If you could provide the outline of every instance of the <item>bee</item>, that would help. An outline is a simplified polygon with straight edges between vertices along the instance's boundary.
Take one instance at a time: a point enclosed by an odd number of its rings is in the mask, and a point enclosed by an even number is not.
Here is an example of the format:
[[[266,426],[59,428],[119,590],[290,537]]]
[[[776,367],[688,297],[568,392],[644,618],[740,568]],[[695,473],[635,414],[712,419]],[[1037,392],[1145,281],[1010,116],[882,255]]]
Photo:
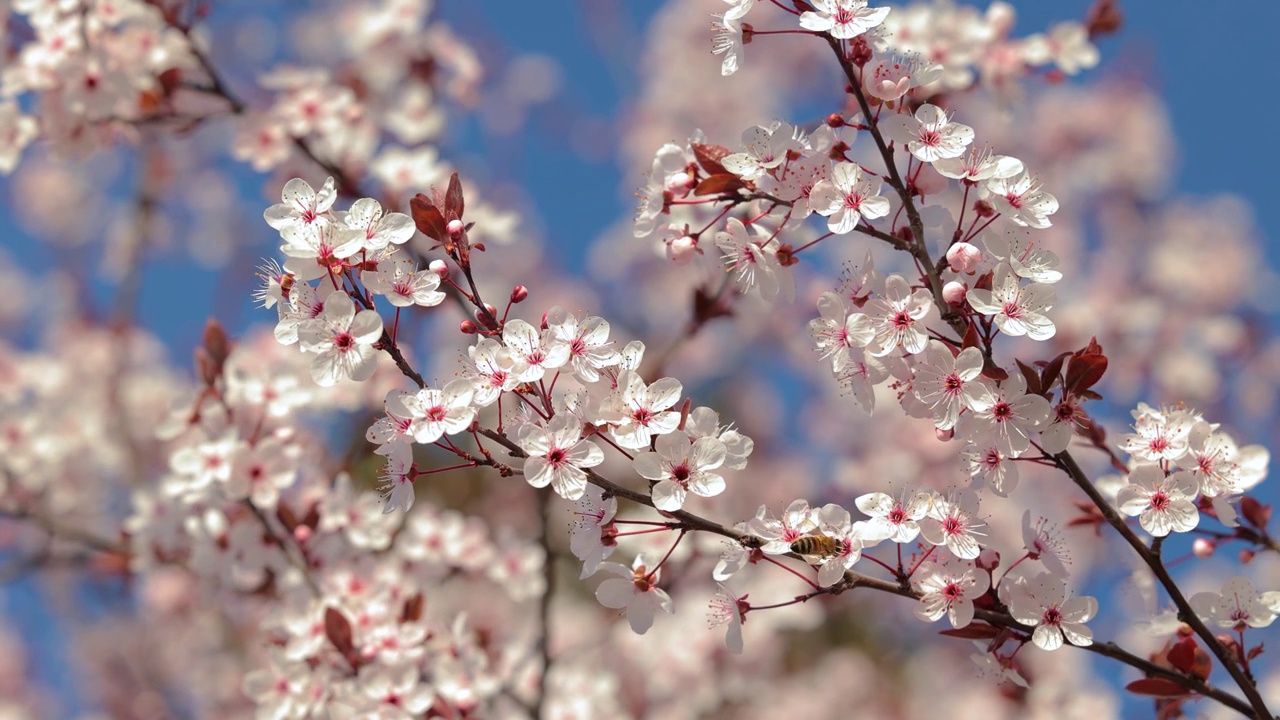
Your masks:
[[[841,548],[841,542],[836,538],[823,534],[815,534],[800,537],[790,543],[789,549],[797,554],[814,557],[830,557],[838,554]]]

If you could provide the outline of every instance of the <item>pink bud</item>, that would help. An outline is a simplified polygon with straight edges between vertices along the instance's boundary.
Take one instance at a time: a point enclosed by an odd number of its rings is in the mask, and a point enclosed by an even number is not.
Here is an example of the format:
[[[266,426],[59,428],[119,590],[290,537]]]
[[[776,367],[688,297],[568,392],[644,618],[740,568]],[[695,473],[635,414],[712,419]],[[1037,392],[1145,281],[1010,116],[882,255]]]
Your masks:
[[[940,430],[942,429],[935,428],[935,435],[938,440],[944,442],[950,441],[954,436],[954,429]]]
[[[982,258],[982,252],[975,246],[966,242],[959,242],[954,244],[947,250],[946,257],[951,270],[958,273],[973,274]]]
[[[438,275],[442,280],[448,278],[449,274],[448,264],[442,259],[431,260],[428,266],[428,269]]]
[[[1214,552],[1216,547],[1215,543],[1205,538],[1201,537],[1196,539],[1193,543],[1193,552],[1196,557],[1201,559],[1205,559],[1211,556]]]
[[[456,239],[462,236],[465,231],[465,227],[461,220],[455,218],[455,219],[449,221],[446,227],[446,231],[450,237]]]
[[[301,524],[294,528],[293,533],[294,538],[299,544],[306,543],[313,533],[312,528],[304,524]]]
[[[666,245],[666,252],[669,259],[678,265],[683,265],[688,263],[693,257],[697,249],[697,241],[689,235],[685,235],[668,241]]]
[[[1000,563],[1000,554],[996,551],[991,549],[987,549],[982,551],[976,559],[975,563],[978,568],[987,571],[991,571],[997,568]]]
[[[518,285],[513,290],[510,297],[510,302],[513,304],[517,304],[522,302],[528,297],[529,291],[527,287],[522,285]]]
[[[460,322],[459,329],[463,334],[477,334],[478,330],[476,323],[468,319]]]
[[[960,307],[964,304],[967,293],[967,289],[964,284],[956,281],[948,281],[943,288],[942,295],[945,302],[952,307]]]
[[[680,198],[687,196],[689,192],[694,186],[693,176],[686,172],[677,172],[669,176],[666,189],[672,193],[673,197]]]

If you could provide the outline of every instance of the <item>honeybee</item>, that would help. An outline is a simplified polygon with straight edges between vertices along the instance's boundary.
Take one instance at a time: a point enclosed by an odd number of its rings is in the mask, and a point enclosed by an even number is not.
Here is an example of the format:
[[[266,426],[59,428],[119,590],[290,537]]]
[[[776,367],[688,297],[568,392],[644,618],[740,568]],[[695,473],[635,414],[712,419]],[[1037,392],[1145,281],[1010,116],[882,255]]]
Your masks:
[[[841,544],[838,539],[824,534],[814,534],[800,537],[790,543],[789,549],[797,554],[814,557],[830,557],[839,553]]]

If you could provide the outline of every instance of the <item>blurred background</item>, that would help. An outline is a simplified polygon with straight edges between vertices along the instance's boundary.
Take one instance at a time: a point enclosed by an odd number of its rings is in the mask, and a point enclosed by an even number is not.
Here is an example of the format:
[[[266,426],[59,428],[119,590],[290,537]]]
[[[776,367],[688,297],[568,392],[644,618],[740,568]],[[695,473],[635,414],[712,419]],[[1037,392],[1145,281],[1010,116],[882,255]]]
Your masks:
[[[1125,21],[1117,34],[1100,39],[1100,65],[1063,80],[1030,77],[1008,98],[957,99],[960,117],[1000,152],[1025,157],[1065,207],[1052,232],[1067,275],[1054,316],[1061,331],[1053,353],[1099,336],[1112,359],[1100,409],[1116,439],[1136,402],[1189,402],[1245,443],[1276,444],[1275,394],[1280,375],[1274,270],[1280,219],[1271,212],[1280,147],[1269,140],[1269,83],[1278,68],[1272,35],[1280,20],[1280,3],[1120,2]],[[724,9],[720,2],[592,0],[441,2],[432,12],[474,53],[474,74],[440,106],[430,144],[509,225],[498,229],[482,262],[493,263],[494,288],[522,281],[533,289],[529,313],[557,302],[610,317],[617,337],[674,338],[687,317],[689,290],[706,276],[663,263],[651,243],[631,234],[632,212],[657,147],[703,130],[711,141],[734,147],[742,128],[779,118],[811,126],[840,105],[840,83],[828,58],[800,36],[761,37],[747,47],[743,72],[723,79],[711,51],[711,14]],[[215,120],[175,132],[176,140],[147,144],[124,135],[108,150],[54,159],[36,142],[0,185],[1,323],[13,346],[34,350],[67,315],[141,326],[153,334],[181,373],[209,318],[216,318],[234,338],[274,321],[274,313],[253,307],[254,266],[277,253],[278,236],[260,217],[277,198],[282,179],[298,174],[318,187],[326,173],[298,157],[267,173],[228,156],[235,129]],[[769,469],[814,478],[812,493],[846,501],[864,478],[902,476],[942,462],[940,450],[902,447],[907,457],[851,451],[835,429],[857,427],[868,445],[891,426],[848,425],[858,409],[833,410],[831,379],[789,368],[805,357],[803,328],[818,293],[838,282],[828,268],[865,252],[862,246],[834,250],[801,278],[795,303],[771,321],[796,337],[765,351],[733,354],[775,338],[767,322],[741,319],[736,346],[718,331],[681,349],[668,370],[779,457]],[[222,0],[211,4],[200,31],[229,88],[250,107],[268,104],[260,76],[284,65],[324,65],[344,4]],[[28,677],[57,696],[57,718],[101,710],[84,691],[72,635],[93,618],[67,619],[64,593],[85,593],[77,613],[112,612],[129,603],[128,583],[52,585],[27,572],[0,584],[0,613],[26,647]],[[1041,32],[1061,21],[1082,21],[1091,1],[1008,2],[1016,14],[1015,37]],[[1085,589],[1117,603],[1128,567],[1095,567]],[[138,249],[135,200],[141,192],[162,207]],[[781,27],[790,19],[763,3],[748,19],[759,29]],[[1094,624],[1099,635],[1124,637],[1131,620],[1106,614]],[[433,377],[446,377],[457,350],[426,356]],[[1280,577],[1275,562],[1262,559],[1251,572],[1274,590]],[[339,437],[373,416],[358,409],[328,429]],[[1106,664],[1080,671],[1116,690],[1120,676]],[[1147,716],[1148,702],[1122,698],[1113,710]],[[1202,585],[1210,588],[1231,570],[1207,564]],[[777,446],[801,440],[811,443],[798,460]],[[162,186],[140,167],[166,165]],[[1267,483],[1258,497],[1274,502],[1275,483]],[[423,347],[445,331],[421,330]]]

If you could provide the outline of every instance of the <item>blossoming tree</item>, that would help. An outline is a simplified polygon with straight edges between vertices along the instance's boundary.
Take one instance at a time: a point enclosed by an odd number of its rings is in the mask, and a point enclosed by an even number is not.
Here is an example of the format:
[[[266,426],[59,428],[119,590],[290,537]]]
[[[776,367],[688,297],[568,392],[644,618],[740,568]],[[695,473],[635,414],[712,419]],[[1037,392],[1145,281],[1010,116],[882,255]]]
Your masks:
[[[305,16],[294,64],[244,69],[216,31],[217,8],[181,0],[14,0],[0,108],[0,170],[13,173],[31,232],[63,245],[101,239],[116,293],[110,319],[82,313],[73,269],[49,282],[63,288],[39,343],[15,339],[3,348],[0,510],[6,581],[36,576],[73,636],[80,692],[100,716],[334,718],[828,716],[935,716],[940,699],[960,712],[1004,717],[1199,713],[1271,718],[1280,706],[1280,672],[1263,650],[1280,602],[1265,486],[1269,452],[1237,440],[1268,407],[1276,346],[1249,333],[1241,309],[1262,264],[1233,204],[1190,204],[1168,195],[1151,166],[1165,133],[1156,99],[1134,87],[1066,80],[1099,64],[1095,40],[1121,25],[1114,2],[1032,36],[1014,37],[1010,6],[872,6],[865,0],[707,0],[672,3],[655,18],[634,126],[619,138],[621,162],[646,168],[636,213],[594,242],[586,276],[570,276],[515,214],[489,198],[484,169],[459,169],[442,134],[485,92],[478,55],[420,0],[355,0]],[[135,313],[147,257],[185,232],[221,261],[270,326],[235,337],[210,320],[189,373],[171,365]],[[5,716],[50,717],[66,709],[21,679],[21,647],[0,645]],[[113,214],[92,211],[115,198],[87,180],[101,159],[126,157],[137,187]],[[224,175],[234,160],[264,175],[272,200],[242,199]],[[268,257],[254,272],[234,241]],[[1247,396],[1231,397],[1230,375],[1244,376]]]

